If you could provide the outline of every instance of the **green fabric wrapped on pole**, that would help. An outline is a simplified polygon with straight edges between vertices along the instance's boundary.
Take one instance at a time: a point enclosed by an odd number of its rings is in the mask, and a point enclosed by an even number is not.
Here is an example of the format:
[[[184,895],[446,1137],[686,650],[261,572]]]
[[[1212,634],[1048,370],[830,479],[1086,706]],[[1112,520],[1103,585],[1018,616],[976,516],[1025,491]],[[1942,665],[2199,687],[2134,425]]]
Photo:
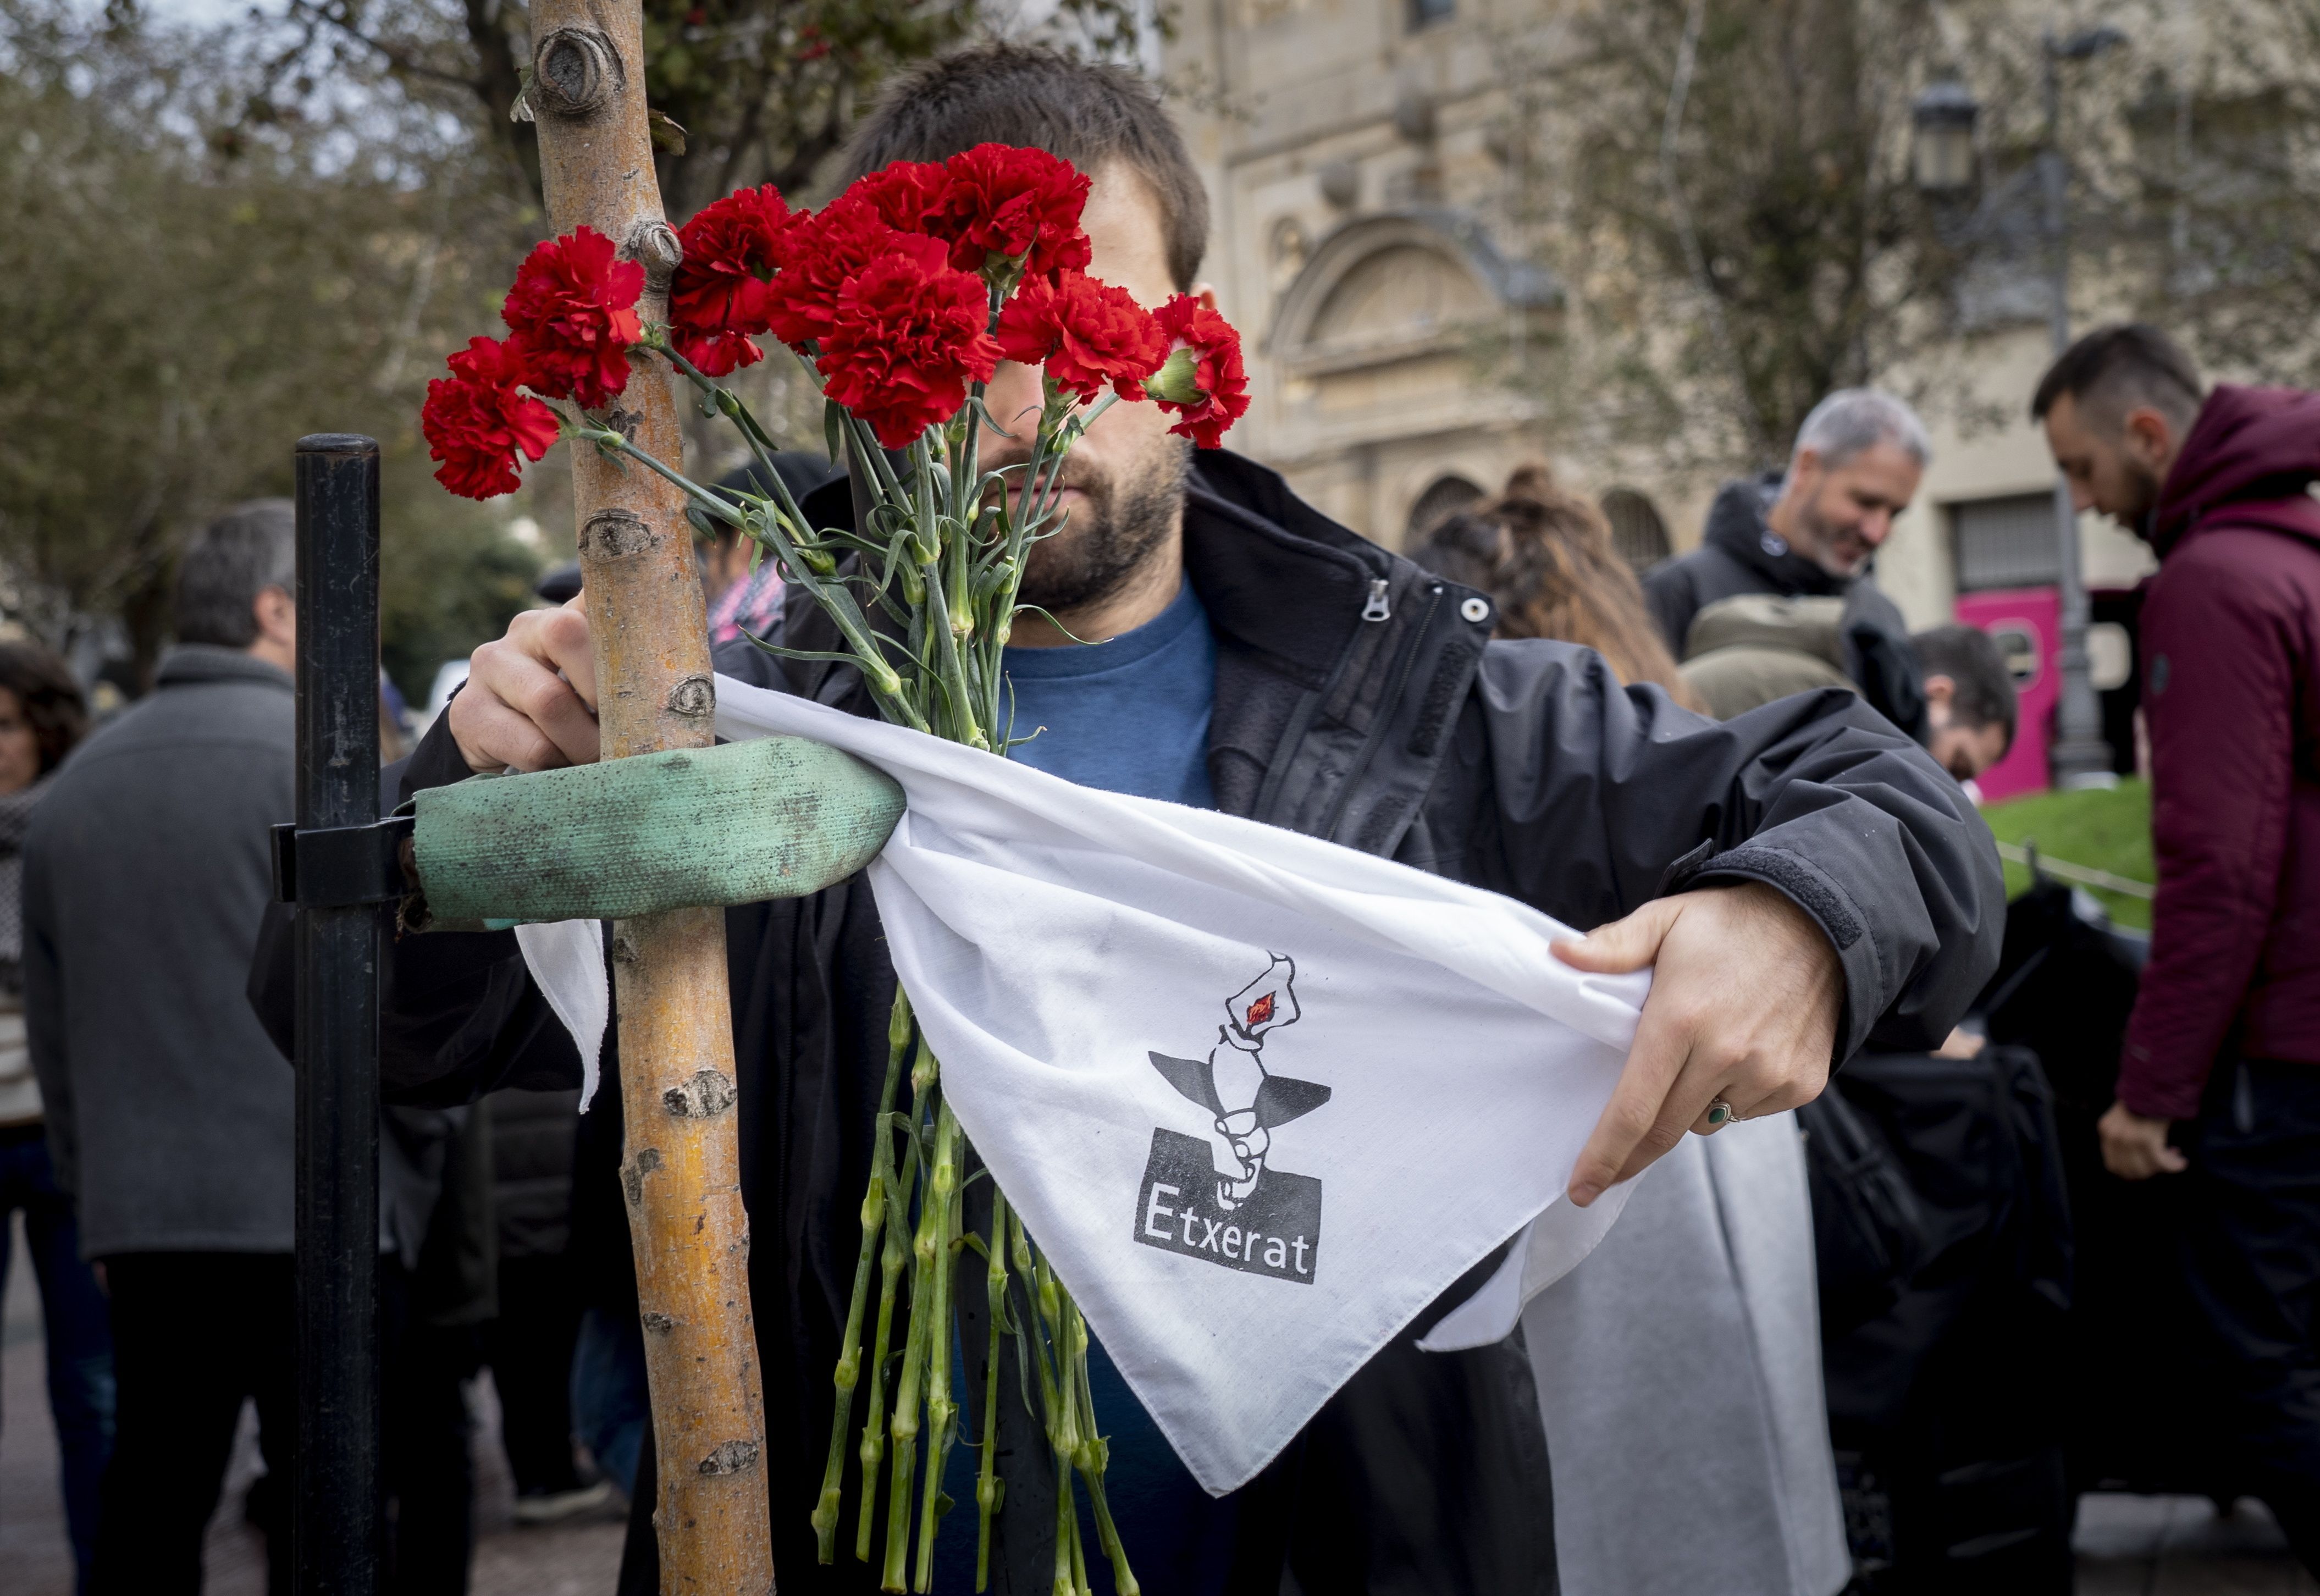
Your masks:
[[[478,777],[415,795],[414,859],[431,927],[621,918],[688,907],[729,905],[810,893],[860,870],[882,848],[905,806],[896,783],[850,755],[800,738],[772,737],[702,749],[672,751],[533,774]]]

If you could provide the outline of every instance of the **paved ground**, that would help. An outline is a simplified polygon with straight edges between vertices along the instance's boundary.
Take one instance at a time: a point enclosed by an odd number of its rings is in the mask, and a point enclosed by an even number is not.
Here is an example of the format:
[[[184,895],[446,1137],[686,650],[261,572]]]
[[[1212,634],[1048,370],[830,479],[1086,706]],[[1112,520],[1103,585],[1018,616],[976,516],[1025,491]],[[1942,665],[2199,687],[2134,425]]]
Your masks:
[[[2204,1500],[2105,1496],[2086,1498],[2078,1525],[2079,1596],[2320,1596],[2320,1588],[2288,1557],[2275,1525],[2252,1502],[2229,1518],[2217,1518]],[[35,1295],[22,1263],[12,1274],[0,1328],[0,1566],[7,1596],[71,1596],[71,1574],[56,1485],[54,1440],[47,1410]],[[474,1596],[612,1596],[618,1565],[623,1526],[619,1514],[546,1528],[516,1528],[511,1520],[511,1485],[497,1442],[497,1409],[486,1379],[476,1394],[479,1539],[473,1582]],[[206,1596],[264,1596],[263,1544],[240,1522],[240,1497],[257,1469],[253,1419],[246,1412],[244,1440],[208,1539]]]
[[[0,1591],[7,1596],[70,1596],[73,1578],[56,1477],[54,1436],[48,1411],[37,1301],[19,1232],[4,1312],[0,1313]],[[618,1505],[588,1519],[542,1528],[518,1528],[512,1520],[512,1488],[497,1439],[497,1403],[486,1377],[476,1390],[478,1541],[472,1583],[473,1596],[610,1596],[614,1588],[625,1525],[625,1508]],[[209,1530],[205,1555],[205,1596],[265,1596],[264,1541],[240,1521],[240,1495],[258,1470],[253,1412],[245,1409],[243,1436],[228,1478],[226,1498]]]

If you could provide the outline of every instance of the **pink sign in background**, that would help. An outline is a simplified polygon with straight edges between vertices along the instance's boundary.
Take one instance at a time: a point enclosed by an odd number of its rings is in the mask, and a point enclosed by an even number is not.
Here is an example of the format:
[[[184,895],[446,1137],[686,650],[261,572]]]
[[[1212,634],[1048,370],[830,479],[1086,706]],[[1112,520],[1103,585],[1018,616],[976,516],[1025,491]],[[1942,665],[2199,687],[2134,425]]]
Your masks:
[[[1961,594],[1956,602],[1957,620],[1990,633],[2015,670],[2019,703],[2016,737],[2006,757],[1982,773],[1978,781],[1984,801],[1993,803],[2047,788],[2051,784],[2048,748],[2058,697],[2059,598],[2056,588],[2043,586]]]

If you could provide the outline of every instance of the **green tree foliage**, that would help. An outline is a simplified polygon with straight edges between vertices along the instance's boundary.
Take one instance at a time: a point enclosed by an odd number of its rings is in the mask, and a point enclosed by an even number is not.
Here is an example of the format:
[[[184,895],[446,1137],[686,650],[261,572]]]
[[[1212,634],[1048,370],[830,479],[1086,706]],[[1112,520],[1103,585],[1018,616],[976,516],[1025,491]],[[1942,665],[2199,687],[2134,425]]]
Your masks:
[[[1909,185],[1906,137],[1910,100],[1931,43],[1931,5],[1840,0],[1633,0],[1583,9],[1536,84],[1518,97],[1530,149],[1528,206],[1550,219],[1577,313],[1590,322],[1572,341],[1584,352],[1589,400],[1627,419],[1634,436],[1682,436],[1724,459],[1778,460],[1807,410],[1830,388],[1864,380],[1889,358],[1909,313],[1936,280],[1924,206]]]
[[[2044,138],[2041,32],[2066,21],[2048,9],[1996,0],[1627,0],[1578,8],[1551,27],[1512,30],[1506,41],[1514,217],[1572,292],[1563,333],[1528,375],[1561,422],[1658,447],[1682,465],[1778,465],[1808,408],[1832,387],[1878,380],[1974,421],[1999,399],[1972,390],[1962,354],[1974,337],[2044,323],[2048,247],[2034,161]],[[2310,310],[2320,292],[2320,0],[2232,0],[2195,7],[2133,0],[2101,9],[2125,36],[2116,50],[2060,68],[2076,322],[2134,314],[2171,327],[2217,367],[2279,382],[2320,380]],[[1927,196],[1912,177],[1912,109],[1920,92],[1942,78],[1962,82],[1980,105],[1976,184],[1961,195]]]
[[[897,68],[959,42],[994,21],[988,0],[643,0],[648,101],[663,120],[656,128],[659,179],[667,210],[679,219],[736,187],[774,182],[786,194],[806,189],[820,163],[838,150],[884,79]],[[379,64],[407,90],[434,104],[464,104],[485,134],[537,184],[537,145],[518,105],[531,52],[528,9],[515,0],[285,0],[303,45],[331,49],[341,59]],[[1137,0],[1064,0],[1055,30],[1097,50],[1118,52],[1136,41]],[[309,58],[295,47],[280,53],[283,66]]]
[[[559,460],[539,471],[517,500],[472,505],[434,485],[416,422],[426,382],[471,334],[498,331],[497,305],[513,267],[541,230],[531,127],[513,118],[531,48],[523,5],[503,0],[264,0],[241,22],[208,30],[157,23],[130,0],[0,0],[0,608],[61,647],[122,621],[141,676],[167,640],[173,560],[186,537],[231,502],[289,490],[292,442],[309,431],[368,431],[385,448],[384,652],[407,694],[422,694],[440,662],[468,652],[521,605],[544,551],[506,537],[512,517],[528,513],[568,549],[568,485]],[[648,84],[669,126],[660,177],[677,216],[736,186],[770,180],[802,191],[890,72],[986,24],[975,0],[646,0]],[[1135,0],[1065,0],[1059,25],[1085,45],[1117,50],[1132,39]]]
[[[458,591],[473,584],[504,621],[512,554],[501,530],[505,506],[467,506],[433,485],[415,422],[425,384],[445,351],[493,323],[494,295],[534,222],[457,140],[444,141],[415,113],[366,105],[358,115],[248,116],[250,68],[227,38],[86,21],[66,6],[0,0],[0,212],[11,219],[0,240],[0,556],[23,621],[60,647],[105,617],[122,617],[145,670],[165,639],[175,554],[187,535],[231,502],[290,490],[291,444],[310,431],[369,431],[385,449],[385,557],[391,612],[437,649],[473,648],[479,601]]]
[[[2134,12],[2132,55],[2117,74],[2119,88],[2108,115],[2107,159],[2090,174],[2089,206],[2121,237],[2120,265],[2132,273],[2135,311],[2183,334],[2204,358],[2222,368],[2262,381],[2320,386],[2320,340],[2315,337],[2313,308],[2320,303],[2320,0],[2238,0],[2187,14],[2147,4]]]

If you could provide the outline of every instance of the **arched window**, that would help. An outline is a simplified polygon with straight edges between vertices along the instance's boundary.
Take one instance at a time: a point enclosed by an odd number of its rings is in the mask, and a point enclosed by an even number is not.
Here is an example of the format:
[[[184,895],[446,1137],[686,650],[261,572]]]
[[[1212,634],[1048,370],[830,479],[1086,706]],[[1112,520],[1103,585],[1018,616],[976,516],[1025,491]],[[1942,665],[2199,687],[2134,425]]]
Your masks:
[[[1424,538],[1450,515],[1474,504],[1484,496],[1483,490],[1462,476],[1445,476],[1429,485],[1412,504],[1409,519],[1408,543],[1414,544]]]
[[[1604,494],[1600,503],[1610,525],[1615,549],[1638,575],[1669,556],[1671,548],[1665,522],[1648,495],[1632,488],[1616,487]]]

